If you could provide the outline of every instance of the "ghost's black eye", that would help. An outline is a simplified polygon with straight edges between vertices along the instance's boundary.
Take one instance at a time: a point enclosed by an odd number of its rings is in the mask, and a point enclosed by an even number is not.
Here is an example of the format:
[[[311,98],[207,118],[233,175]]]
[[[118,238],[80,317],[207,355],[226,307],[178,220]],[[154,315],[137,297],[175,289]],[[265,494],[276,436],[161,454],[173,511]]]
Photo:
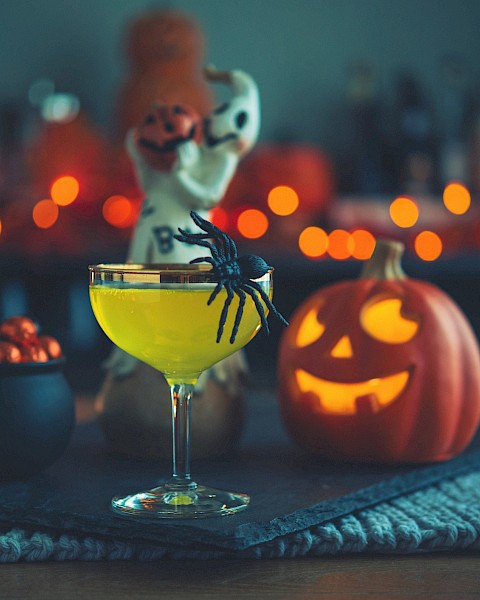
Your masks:
[[[173,132],[175,128],[174,129],[174,125],[170,122],[168,122],[168,121],[164,123],[164,127],[165,131],[169,132]]]
[[[237,114],[235,118],[235,122],[237,126],[239,129],[243,128],[247,121],[247,113],[244,111],[242,111]]]
[[[214,109],[214,114],[220,114],[228,110],[229,106],[228,102],[223,104]]]
[[[174,105],[172,110],[174,114],[185,114],[185,113],[184,109],[180,106],[178,105]]]
[[[147,125],[151,125],[155,123],[156,121],[154,115],[150,114],[149,113],[145,119],[145,124]]]

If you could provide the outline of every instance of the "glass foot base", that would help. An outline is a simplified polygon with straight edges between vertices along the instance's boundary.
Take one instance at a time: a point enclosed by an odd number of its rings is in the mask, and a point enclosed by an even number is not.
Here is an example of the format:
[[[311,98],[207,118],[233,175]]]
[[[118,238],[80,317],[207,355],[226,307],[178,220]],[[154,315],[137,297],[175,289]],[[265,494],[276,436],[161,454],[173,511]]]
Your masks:
[[[228,492],[191,483],[187,486],[180,486],[167,484],[142,492],[124,497],[113,497],[111,505],[112,509],[115,513],[127,516],[145,519],[178,518],[202,518],[234,514],[246,508],[250,501],[249,496],[245,494]]]

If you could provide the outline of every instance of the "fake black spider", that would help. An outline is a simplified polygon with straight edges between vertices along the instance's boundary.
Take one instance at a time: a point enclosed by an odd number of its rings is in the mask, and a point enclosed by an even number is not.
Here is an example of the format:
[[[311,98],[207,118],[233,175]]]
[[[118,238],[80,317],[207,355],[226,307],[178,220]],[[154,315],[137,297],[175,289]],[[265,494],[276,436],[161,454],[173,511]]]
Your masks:
[[[201,257],[191,260],[191,264],[205,262],[212,264],[213,281],[218,283],[209,298],[208,305],[212,303],[222,288],[226,289],[227,295],[220,318],[216,341],[220,342],[222,337],[230,305],[236,293],[239,298],[239,303],[229,343],[234,343],[242,317],[247,294],[251,296],[266,332],[270,333],[266,315],[259,296],[271,312],[287,326],[288,323],[275,307],[263,289],[254,279],[260,278],[272,269],[260,256],[252,255],[238,256],[237,249],[234,241],[230,236],[192,210],[190,214],[195,224],[205,233],[190,233],[179,228],[179,233],[174,236],[177,240],[190,244],[194,244],[208,248],[212,256]],[[211,238],[213,243],[207,240]]]

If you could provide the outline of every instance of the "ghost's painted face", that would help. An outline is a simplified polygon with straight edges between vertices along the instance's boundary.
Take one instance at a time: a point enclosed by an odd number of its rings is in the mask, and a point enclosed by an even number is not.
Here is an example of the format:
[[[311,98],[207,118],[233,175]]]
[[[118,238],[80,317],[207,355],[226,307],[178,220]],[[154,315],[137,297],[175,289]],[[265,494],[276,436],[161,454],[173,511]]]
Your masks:
[[[219,106],[205,119],[204,126],[205,143],[212,149],[228,150],[240,156],[246,153],[254,144],[258,136],[260,116],[258,94],[255,83],[247,75],[238,73],[231,76],[241,79],[240,86],[235,90],[235,78],[233,83],[234,95],[229,100]]]

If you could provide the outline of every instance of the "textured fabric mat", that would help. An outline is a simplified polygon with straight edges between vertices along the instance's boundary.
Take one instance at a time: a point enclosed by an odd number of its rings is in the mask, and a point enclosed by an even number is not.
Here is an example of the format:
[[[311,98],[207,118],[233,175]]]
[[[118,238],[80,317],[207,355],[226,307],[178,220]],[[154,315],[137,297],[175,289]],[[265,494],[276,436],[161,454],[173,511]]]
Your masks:
[[[73,442],[63,457],[47,471],[27,481],[0,483],[0,533],[0,561],[35,560],[155,559],[165,557],[188,557],[208,558],[220,556],[257,557],[316,555],[353,552],[415,552],[435,549],[478,548],[480,525],[480,451],[476,442],[460,457],[442,464],[414,467],[384,467],[327,463],[304,454],[291,445],[281,425],[273,394],[255,391],[250,394],[248,424],[242,445],[237,455],[225,460],[192,462],[193,477],[202,483],[251,494],[253,503],[244,512],[228,517],[198,520],[140,523],[114,515],[108,508],[111,496],[153,487],[160,475],[169,476],[170,464],[135,461],[109,456],[96,424],[78,427]]]
[[[66,534],[34,533],[19,529],[14,529],[0,535],[0,562],[67,560],[97,561],[102,560],[129,560],[150,561],[162,559],[263,558],[284,558],[361,553],[385,553],[398,554],[461,550],[480,550],[480,472],[475,472],[384,503],[302,531],[278,537],[269,542],[238,551],[202,550],[191,550],[152,544],[138,544],[119,541],[108,541],[88,536],[81,538]]]

